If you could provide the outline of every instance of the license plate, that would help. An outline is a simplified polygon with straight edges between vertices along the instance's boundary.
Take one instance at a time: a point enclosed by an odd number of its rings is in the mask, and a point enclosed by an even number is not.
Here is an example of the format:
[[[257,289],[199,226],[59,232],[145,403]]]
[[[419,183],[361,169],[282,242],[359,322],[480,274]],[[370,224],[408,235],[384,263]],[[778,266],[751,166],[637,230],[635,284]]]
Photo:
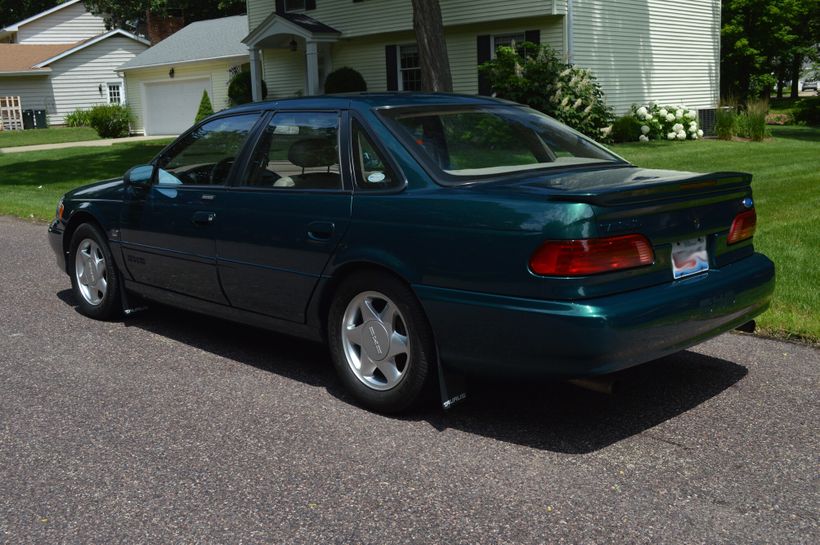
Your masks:
[[[696,274],[709,269],[708,255],[705,236],[699,238],[675,242],[672,248],[672,263],[674,280]]]

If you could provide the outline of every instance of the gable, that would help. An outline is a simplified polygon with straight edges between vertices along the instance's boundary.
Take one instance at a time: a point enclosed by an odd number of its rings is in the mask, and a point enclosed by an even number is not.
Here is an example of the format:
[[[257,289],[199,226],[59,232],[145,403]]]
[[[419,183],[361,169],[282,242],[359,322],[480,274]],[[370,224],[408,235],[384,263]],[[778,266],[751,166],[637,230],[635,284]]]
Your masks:
[[[20,24],[15,41],[20,44],[50,44],[75,42],[93,37],[106,32],[103,18],[94,15],[87,11],[82,2],[78,2]]]

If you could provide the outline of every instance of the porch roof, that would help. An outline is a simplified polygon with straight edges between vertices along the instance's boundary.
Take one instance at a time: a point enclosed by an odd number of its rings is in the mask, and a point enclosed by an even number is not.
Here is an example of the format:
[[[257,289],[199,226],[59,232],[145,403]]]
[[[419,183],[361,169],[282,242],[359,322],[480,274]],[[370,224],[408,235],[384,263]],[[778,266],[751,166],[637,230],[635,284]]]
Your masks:
[[[241,41],[250,47],[255,47],[267,38],[278,35],[289,35],[298,36],[306,40],[320,42],[330,42],[337,41],[341,32],[309,16],[299,13],[279,13],[273,12],[249,34]]]

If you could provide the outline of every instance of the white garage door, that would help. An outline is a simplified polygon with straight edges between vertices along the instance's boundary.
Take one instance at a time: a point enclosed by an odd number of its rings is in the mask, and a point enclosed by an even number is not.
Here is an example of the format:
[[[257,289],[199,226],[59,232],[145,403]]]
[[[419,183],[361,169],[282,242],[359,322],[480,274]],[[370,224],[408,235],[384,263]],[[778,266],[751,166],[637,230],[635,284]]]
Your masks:
[[[153,135],[177,135],[191,127],[194,122],[203,91],[207,89],[209,96],[212,96],[210,78],[145,84],[145,124],[146,134]]]

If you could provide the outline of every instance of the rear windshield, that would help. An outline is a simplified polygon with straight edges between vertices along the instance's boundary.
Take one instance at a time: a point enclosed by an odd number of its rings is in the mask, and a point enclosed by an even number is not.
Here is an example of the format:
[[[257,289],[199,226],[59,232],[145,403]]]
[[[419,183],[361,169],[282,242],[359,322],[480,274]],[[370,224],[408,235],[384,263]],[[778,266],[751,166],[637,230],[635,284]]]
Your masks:
[[[446,182],[463,183],[540,169],[550,169],[592,164],[623,163],[623,160],[588,138],[547,116],[527,108],[511,106],[448,109],[431,107],[381,110],[381,113],[410,150]]]

